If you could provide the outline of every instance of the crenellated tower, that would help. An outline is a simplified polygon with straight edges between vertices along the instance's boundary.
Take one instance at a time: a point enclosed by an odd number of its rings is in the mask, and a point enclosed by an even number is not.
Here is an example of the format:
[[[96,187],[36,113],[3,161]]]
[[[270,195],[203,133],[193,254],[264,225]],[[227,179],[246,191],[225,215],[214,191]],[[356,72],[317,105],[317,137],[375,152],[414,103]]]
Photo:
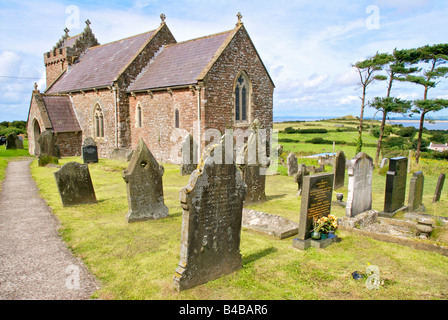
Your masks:
[[[66,27],[64,30],[65,33],[52,49],[52,50],[44,54],[44,62],[46,69],[46,83],[47,89],[73,64],[86,52],[88,48],[99,45],[99,43],[92,31],[90,27],[91,22],[87,19],[86,26],[82,33],[71,37],[69,35],[69,31]]]

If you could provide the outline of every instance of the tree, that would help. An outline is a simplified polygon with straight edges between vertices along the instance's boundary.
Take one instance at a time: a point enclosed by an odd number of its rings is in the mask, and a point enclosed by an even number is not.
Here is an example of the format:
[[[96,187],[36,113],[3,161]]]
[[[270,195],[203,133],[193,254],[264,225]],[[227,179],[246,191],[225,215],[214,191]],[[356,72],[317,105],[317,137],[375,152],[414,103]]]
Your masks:
[[[420,162],[419,161],[422,137],[425,115],[429,112],[435,112],[448,107],[448,100],[442,99],[428,99],[428,93],[429,89],[434,88],[439,83],[441,78],[447,77],[448,73],[448,67],[443,66],[448,60],[448,44],[439,44],[430,46],[428,45],[415,49],[410,49],[398,51],[395,54],[398,60],[410,65],[426,63],[426,69],[420,67],[421,74],[417,75],[407,75],[405,80],[423,86],[424,90],[423,100],[415,100],[413,104],[414,106],[412,112],[420,114],[420,125],[418,134],[418,138],[416,154],[416,163]]]
[[[380,54],[377,52],[374,56],[361,61],[356,62],[352,67],[356,68],[360,77],[360,83],[362,87],[361,107],[361,111],[359,119],[359,126],[358,130],[359,134],[356,153],[362,152],[362,134],[363,116],[366,103],[366,94],[367,88],[375,79],[375,73],[383,68],[382,66],[390,62],[393,56],[386,54]],[[383,80],[380,75],[376,80]]]
[[[377,97],[372,100],[369,105],[382,113],[382,120],[380,128],[380,133],[377,144],[377,148],[376,152],[375,163],[378,163],[382,142],[387,115],[391,113],[400,113],[404,114],[408,112],[411,108],[411,101],[402,100],[399,98],[395,98],[387,97],[385,98]]]

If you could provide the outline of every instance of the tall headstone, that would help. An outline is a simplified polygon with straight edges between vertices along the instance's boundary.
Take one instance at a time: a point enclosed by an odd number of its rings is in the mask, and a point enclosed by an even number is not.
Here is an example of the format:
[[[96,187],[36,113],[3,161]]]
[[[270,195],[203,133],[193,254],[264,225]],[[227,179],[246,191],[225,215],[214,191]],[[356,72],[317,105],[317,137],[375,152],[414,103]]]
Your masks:
[[[189,175],[197,168],[198,156],[197,157],[198,148],[197,144],[194,140],[192,135],[188,134],[185,138],[181,146],[182,160],[181,167],[180,171],[181,175]]]
[[[298,171],[298,161],[296,156],[294,153],[290,153],[287,158],[287,162],[288,176],[294,176]]]
[[[23,138],[22,136],[17,136],[16,143],[16,148],[19,149],[24,149],[24,145]]]
[[[82,148],[82,154],[83,162],[86,163],[97,163],[98,161],[98,152],[96,143],[92,137],[88,137],[83,141]]]
[[[225,161],[225,146],[224,137],[221,143],[215,146],[204,155],[205,160],[191,175],[188,185],[180,191],[180,200],[183,211],[181,242],[180,261],[174,276],[174,285],[180,291],[197,286],[218,278],[224,274],[229,274],[241,268],[242,262],[240,251],[240,235],[241,231],[243,203],[246,192],[246,188],[239,170],[234,162],[230,163]],[[233,159],[233,151],[230,159]]]
[[[140,139],[127,168],[122,174],[127,186],[127,193],[129,209],[126,218],[126,222],[134,222],[167,217],[169,213],[167,208],[164,203],[163,187],[162,180],[164,169],[156,160],[142,139]]]
[[[354,158],[349,161],[348,170],[347,170],[349,178],[348,181],[348,192],[346,204],[346,216],[349,218],[354,217],[358,214],[370,210],[372,206],[372,180],[374,167],[372,158],[363,152],[359,152]]]
[[[445,179],[445,174],[443,173],[439,176],[438,180],[433,198],[433,203],[436,202],[440,201],[441,194],[443,187]]]
[[[261,127],[258,120],[256,118],[252,123],[249,129],[250,131],[248,139],[241,150],[241,154],[237,158],[239,163],[238,166],[242,173],[243,181],[246,183],[247,189],[245,200],[245,204],[258,203],[266,200],[265,190],[266,178],[266,170],[270,163],[270,161],[266,156],[266,142],[263,138],[260,132]]]
[[[334,190],[344,187],[345,173],[345,169],[346,159],[345,155],[343,151],[338,151],[335,157],[334,158],[333,166],[334,180]]]
[[[384,213],[389,214],[401,209],[404,205],[407,180],[407,171],[408,159],[404,157],[389,158],[389,171],[387,172],[386,179],[385,197],[384,206]]]
[[[17,134],[15,133],[11,133],[7,135],[6,140],[6,150],[13,149],[17,149],[16,140],[17,142]]]
[[[314,219],[318,219],[324,216],[328,216],[331,212],[331,202],[334,179],[334,175],[331,173],[321,173],[303,177],[303,187],[300,212],[298,232],[297,238],[293,238],[293,246],[300,249],[304,249],[311,245],[311,233],[314,227],[313,223]]]
[[[423,206],[423,197],[424,177],[423,172],[419,171],[414,173],[411,179],[410,183],[408,201],[408,207],[409,211],[411,211],[420,210]]]
[[[87,164],[81,164],[77,162],[68,162],[59,170],[54,173],[59,193],[64,207],[82,204],[92,204],[97,202],[88,166]]]

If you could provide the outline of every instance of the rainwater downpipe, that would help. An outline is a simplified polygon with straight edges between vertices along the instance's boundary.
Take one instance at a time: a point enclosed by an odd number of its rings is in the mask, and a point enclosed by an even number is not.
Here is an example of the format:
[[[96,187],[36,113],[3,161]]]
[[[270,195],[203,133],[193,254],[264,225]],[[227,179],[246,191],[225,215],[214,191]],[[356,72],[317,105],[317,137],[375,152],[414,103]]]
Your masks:
[[[197,157],[198,157],[197,162],[199,165],[201,158],[201,143],[202,145],[201,138],[201,91],[202,87],[200,84],[196,86],[197,96],[197,113],[198,131],[197,144],[198,148]]]
[[[115,116],[115,148],[118,149],[118,99],[117,88],[115,84],[113,86],[114,98]]]

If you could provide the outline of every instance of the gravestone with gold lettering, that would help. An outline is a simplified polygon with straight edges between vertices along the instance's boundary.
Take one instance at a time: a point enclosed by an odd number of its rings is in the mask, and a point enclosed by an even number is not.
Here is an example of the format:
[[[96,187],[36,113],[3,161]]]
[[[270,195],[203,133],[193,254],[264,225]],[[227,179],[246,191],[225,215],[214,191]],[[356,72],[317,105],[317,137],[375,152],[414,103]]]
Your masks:
[[[180,260],[174,276],[174,285],[179,291],[188,289],[218,278],[225,274],[232,273],[242,267],[242,260],[240,252],[240,237],[242,222],[243,203],[246,193],[246,187],[241,174],[233,160],[233,147],[226,151],[230,152],[227,162],[225,158],[225,134],[220,144],[216,145],[204,155],[205,160],[191,175],[187,186],[180,191],[180,201],[183,209]]]
[[[334,174],[330,173],[321,173],[303,177],[302,196],[299,223],[298,233],[297,237],[293,239],[293,247],[300,249],[305,249],[311,246],[318,248],[322,248],[327,246],[336,240],[337,236],[331,235],[328,239],[320,240],[315,240],[311,239],[311,233],[314,227],[313,221],[330,214],[334,179]]]

